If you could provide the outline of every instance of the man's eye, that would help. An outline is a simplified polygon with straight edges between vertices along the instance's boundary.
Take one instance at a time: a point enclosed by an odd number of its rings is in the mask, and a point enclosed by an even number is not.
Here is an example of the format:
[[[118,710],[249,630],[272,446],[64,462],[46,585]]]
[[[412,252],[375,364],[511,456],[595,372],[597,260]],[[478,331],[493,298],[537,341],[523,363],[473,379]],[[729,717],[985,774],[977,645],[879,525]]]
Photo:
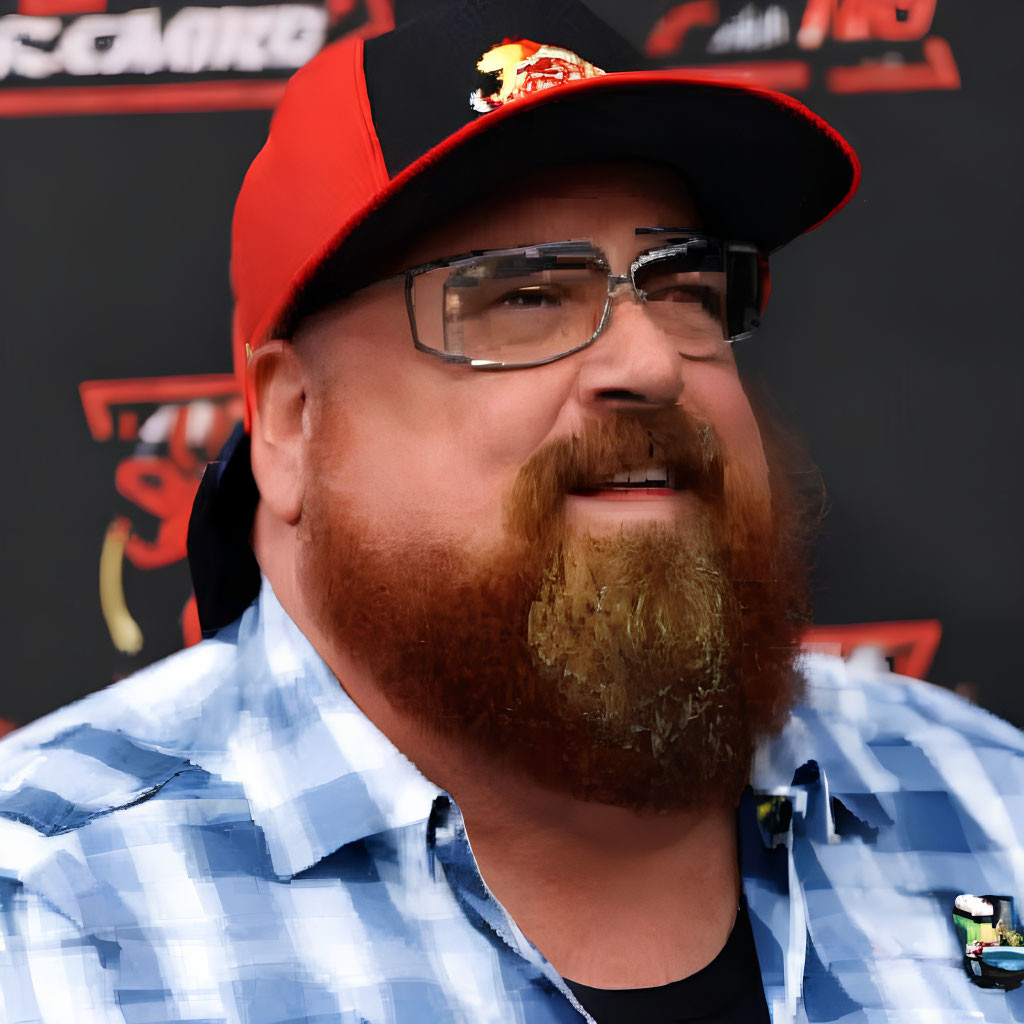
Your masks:
[[[689,285],[671,285],[647,292],[647,301],[687,303],[695,303],[706,307],[711,300],[709,288]]]
[[[689,310],[695,311],[699,309],[718,319],[721,315],[721,297],[718,291],[708,286],[675,284],[648,291],[645,296],[648,302],[679,304],[686,305]]]
[[[553,291],[530,287],[517,290],[506,294],[500,299],[498,304],[503,307],[523,309],[538,309],[554,307],[560,305],[560,295]]]

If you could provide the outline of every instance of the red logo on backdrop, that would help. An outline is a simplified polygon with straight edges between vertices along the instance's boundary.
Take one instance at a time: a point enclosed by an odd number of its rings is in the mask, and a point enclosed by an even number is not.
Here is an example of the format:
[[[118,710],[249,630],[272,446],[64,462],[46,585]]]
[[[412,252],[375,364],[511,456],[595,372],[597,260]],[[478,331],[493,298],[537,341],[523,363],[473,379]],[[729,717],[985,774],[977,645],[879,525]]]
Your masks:
[[[114,646],[124,654],[135,655],[142,650],[146,639],[127,602],[124,583],[125,563],[145,572],[170,566],[186,559],[187,526],[195,494],[207,463],[215,458],[243,413],[236,378],[229,374],[83,382],[79,388],[88,425],[94,440],[122,445],[128,450],[118,463],[114,481],[117,492],[137,511],[112,517],[102,543],[98,583],[101,609]],[[181,611],[182,637],[186,646],[201,639],[194,595]]]
[[[275,3],[247,2],[221,6],[189,5],[186,0],[174,0],[130,10],[111,10],[107,0],[17,0],[16,13],[0,15],[0,117],[111,113],[141,113],[274,108],[282,95],[288,77],[319,51],[329,36],[373,36],[394,27],[392,0],[325,0],[287,0]]]
[[[936,620],[912,620],[827,626],[814,626],[807,631],[803,639],[803,648],[808,651],[830,654],[849,659],[866,650],[871,650],[879,663],[886,663],[894,673],[918,679],[925,679],[933,663],[942,634],[941,624]]]
[[[746,3],[729,16],[720,0],[690,0],[673,5],[653,26],[646,40],[646,54],[671,66],[685,66],[695,58],[701,62],[693,66],[729,78],[740,78],[764,87],[797,93],[817,85],[833,93],[887,92],[960,88],[960,75],[948,41],[931,33],[938,0],[783,0],[771,3]]]
[[[106,0],[6,0],[17,12],[0,16],[0,117],[234,109],[273,109],[281,97],[287,76],[313,56],[329,37],[376,35],[394,26],[393,0],[286,0],[282,2],[199,6],[176,0],[126,11],[111,11]],[[670,7],[647,32],[646,53],[668,66],[688,67],[792,93],[819,86],[835,93],[955,89],[961,82],[950,44],[932,31],[938,0],[685,0]],[[571,60],[560,67],[552,59],[549,78],[575,73]]]
[[[18,0],[18,13],[22,15],[40,17],[102,12],[107,10],[106,0]]]

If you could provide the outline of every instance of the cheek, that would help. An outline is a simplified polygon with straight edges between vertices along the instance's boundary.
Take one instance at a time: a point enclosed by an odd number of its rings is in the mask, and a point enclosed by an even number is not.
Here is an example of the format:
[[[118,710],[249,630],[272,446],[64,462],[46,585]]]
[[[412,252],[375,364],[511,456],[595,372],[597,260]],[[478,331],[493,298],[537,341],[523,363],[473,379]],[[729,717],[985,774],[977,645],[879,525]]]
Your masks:
[[[734,367],[717,367],[698,381],[688,382],[684,395],[689,391],[689,398],[684,400],[688,406],[711,423],[718,434],[725,454],[726,484],[735,493],[740,486],[754,498],[761,494],[766,505],[770,503],[769,474],[762,438],[751,406]]]
[[[464,543],[489,541],[501,530],[502,502],[520,467],[554,430],[563,407],[565,386],[552,375],[488,374],[448,366],[414,351],[411,359],[395,358],[388,367],[351,358],[333,380],[329,397],[321,403],[313,433],[326,439],[311,471],[322,475],[319,485],[357,505],[364,516],[395,531],[457,537]]]

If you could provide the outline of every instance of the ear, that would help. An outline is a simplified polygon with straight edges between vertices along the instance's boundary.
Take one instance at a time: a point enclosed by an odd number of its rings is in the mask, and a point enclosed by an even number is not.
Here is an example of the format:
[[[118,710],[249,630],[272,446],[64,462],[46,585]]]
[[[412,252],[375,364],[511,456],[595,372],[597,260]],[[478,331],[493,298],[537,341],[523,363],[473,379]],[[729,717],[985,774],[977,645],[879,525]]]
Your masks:
[[[258,347],[251,356],[247,369],[248,380],[253,398],[251,434],[251,457],[253,473],[260,493],[261,501],[277,519],[290,524],[296,523],[300,515],[304,491],[305,438],[303,428],[303,415],[306,399],[306,387],[302,365],[292,343],[281,340],[271,340]]]

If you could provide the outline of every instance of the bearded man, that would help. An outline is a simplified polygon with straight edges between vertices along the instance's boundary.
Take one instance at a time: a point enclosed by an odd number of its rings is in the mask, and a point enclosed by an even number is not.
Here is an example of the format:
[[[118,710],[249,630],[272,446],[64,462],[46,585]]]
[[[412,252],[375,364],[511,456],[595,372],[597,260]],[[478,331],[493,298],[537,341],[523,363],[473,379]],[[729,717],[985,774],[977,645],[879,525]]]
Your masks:
[[[850,676],[839,660],[796,658],[807,611],[808,465],[767,416],[753,412],[732,348],[755,332],[768,296],[767,254],[837,210],[857,186],[857,159],[834,131],[790,98],[679,72],[640,71],[622,41],[578,4],[479,2],[435,10],[385,38],[332,45],[295,77],[239,196],[234,229],[235,342],[247,421],[203,481],[190,528],[190,554],[207,641],[5,741],[6,788],[0,801],[1,1015],[7,1021],[429,1022],[939,1020],[1020,1019],[1020,998],[971,986],[950,916],[957,891],[1021,892],[1020,800],[1024,742],[1017,730],[922,683]]]

